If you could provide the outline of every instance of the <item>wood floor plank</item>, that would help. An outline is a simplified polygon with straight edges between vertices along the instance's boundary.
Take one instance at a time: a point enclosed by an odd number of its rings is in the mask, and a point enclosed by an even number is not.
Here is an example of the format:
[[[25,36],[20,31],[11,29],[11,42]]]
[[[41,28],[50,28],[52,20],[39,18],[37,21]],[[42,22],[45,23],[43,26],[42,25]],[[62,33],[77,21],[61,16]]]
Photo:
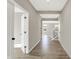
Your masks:
[[[27,55],[22,54],[22,50],[21,52],[20,49],[15,49],[16,53],[15,52],[16,59],[19,59],[17,58],[22,59],[71,59],[69,57],[62,47],[58,40],[51,40],[47,38],[44,39],[44,37],[35,48]]]

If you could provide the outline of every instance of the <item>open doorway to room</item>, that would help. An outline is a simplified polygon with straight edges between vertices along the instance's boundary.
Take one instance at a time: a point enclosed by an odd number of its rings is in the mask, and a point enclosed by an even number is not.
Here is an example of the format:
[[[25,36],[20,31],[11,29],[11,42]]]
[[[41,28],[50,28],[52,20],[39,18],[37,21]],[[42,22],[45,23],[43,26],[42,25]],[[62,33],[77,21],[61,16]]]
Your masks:
[[[28,19],[29,15],[27,11],[25,11],[22,7],[17,4],[15,4],[15,14],[14,27],[14,38],[15,36],[14,45],[14,57],[16,57],[21,56],[19,57],[23,56],[23,55],[28,53],[29,41],[28,42],[29,38],[29,34],[28,36],[29,30],[28,32],[29,27],[28,29],[29,25],[27,24],[29,24],[29,20]]]
[[[46,19],[42,20],[42,39],[44,39],[44,37],[48,37],[47,38],[52,40],[56,40],[60,39],[60,23],[57,19],[56,21],[48,19],[49,20],[44,20]]]

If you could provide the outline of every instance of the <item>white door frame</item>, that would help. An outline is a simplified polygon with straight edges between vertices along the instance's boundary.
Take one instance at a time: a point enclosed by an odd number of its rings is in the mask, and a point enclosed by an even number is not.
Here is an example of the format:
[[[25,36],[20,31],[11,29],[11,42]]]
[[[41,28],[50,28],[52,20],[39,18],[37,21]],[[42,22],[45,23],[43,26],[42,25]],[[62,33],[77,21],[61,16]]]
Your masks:
[[[7,20],[7,51],[8,55],[7,53],[7,59],[14,59],[14,49],[13,51],[14,45],[14,41],[11,39],[14,38],[14,2],[13,2],[9,0],[7,2],[7,15],[8,13]]]
[[[15,2],[15,6],[19,7],[21,10],[23,10],[24,13],[22,14],[25,15],[22,17],[21,22],[22,24],[21,24],[22,29],[21,29],[22,30],[22,34],[21,35],[22,35],[21,40],[22,43],[23,43],[22,39],[23,39],[23,36],[24,36],[24,31],[23,30],[24,30],[24,16],[26,16],[27,18],[26,20],[27,20],[27,22],[28,23],[27,26],[28,28],[27,28],[27,33],[28,34],[27,37],[28,37],[28,39],[27,39],[27,49],[24,48],[26,46],[24,41],[24,44],[21,45],[21,49],[23,51],[23,53],[29,53],[29,14],[28,11],[26,11],[24,8],[21,7],[18,3]],[[24,40],[25,41],[25,40]]]

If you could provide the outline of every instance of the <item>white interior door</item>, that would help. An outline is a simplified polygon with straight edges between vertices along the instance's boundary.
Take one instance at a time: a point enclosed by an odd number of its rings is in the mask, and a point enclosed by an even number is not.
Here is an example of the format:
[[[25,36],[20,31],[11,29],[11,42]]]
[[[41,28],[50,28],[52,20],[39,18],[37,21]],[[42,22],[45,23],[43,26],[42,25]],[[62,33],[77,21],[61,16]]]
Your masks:
[[[14,40],[11,39],[14,37],[14,5],[10,2],[8,0],[7,5],[7,15],[8,13],[7,18],[7,54],[8,52],[7,56],[8,54],[7,58],[8,57],[7,59],[15,59],[13,58],[14,56],[14,49],[13,51],[14,47]]]
[[[22,45],[22,50],[24,53],[28,53],[28,17],[25,13],[24,15],[23,13],[21,21],[21,25],[22,29],[21,27],[22,35],[22,41],[21,39]]]
[[[14,48],[21,48],[21,18],[22,14],[15,12],[15,16],[14,27],[14,35],[16,39],[14,42]]]

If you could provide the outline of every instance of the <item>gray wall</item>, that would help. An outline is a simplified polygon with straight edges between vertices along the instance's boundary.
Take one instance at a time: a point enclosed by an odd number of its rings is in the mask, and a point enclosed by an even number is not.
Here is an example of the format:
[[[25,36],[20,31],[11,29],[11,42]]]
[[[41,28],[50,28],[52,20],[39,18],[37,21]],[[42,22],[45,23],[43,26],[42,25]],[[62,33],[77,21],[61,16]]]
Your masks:
[[[69,56],[71,56],[71,1],[69,0],[67,4],[64,9],[59,18],[60,22],[60,37],[61,35],[60,40],[61,44]]]
[[[31,5],[28,0],[15,0],[18,4],[22,6],[23,8],[29,12],[29,49],[31,50],[33,47],[37,42],[38,41],[40,40],[40,18],[41,20],[40,16],[34,9]]]

